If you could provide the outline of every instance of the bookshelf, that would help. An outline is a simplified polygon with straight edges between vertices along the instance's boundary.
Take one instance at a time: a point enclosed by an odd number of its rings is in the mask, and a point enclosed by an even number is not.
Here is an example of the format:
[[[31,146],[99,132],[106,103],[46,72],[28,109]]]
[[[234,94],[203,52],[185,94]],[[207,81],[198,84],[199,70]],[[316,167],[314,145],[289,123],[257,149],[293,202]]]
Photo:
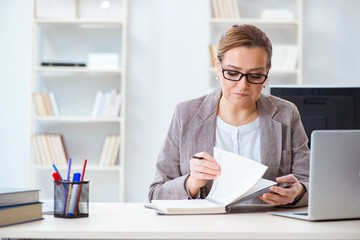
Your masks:
[[[209,0],[208,3],[207,38],[206,52],[209,60],[207,64],[208,66],[205,88],[209,91],[220,86],[220,84],[216,79],[214,66],[211,60],[210,45],[216,45],[222,33],[235,24],[252,24],[263,30],[268,36],[272,42],[273,46],[273,51],[272,68],[270,71],[268,84],[302,84],[302,56],[303,42],[302,38],[303,28],[302,0],[270,0],[272,1],[260,0],[247,1],[245,0]],[[269,87],[267,87],[264,92],[269,91]]]
[[[124,202],[125,179],[124,175],[125,155],[126,72],[127,32],[127,0],[98,1],[92,0],[33,0],[33,46],[31,100],[31,138],[36,135],[61,135],[68,158],[72,158],[72,173],[81,172],[84,159],[88,160],[85,179],[90,181],[90,201]],[[63,177],[66,177],[67,165],[55,162],[51,155],[44,160],[46,164],[39,160],[41,153],[36,153],[35,149],[44,149],[32,140],[31,155],[31,181],[33,186],[41,189],[40,197],[45,200],[53,198],[53,182],[51,176],[52,168],[51,163],[55,163]],[[38,110],[39,106],[34,100],[33,96],[37,93],[47,93],[54,92],[56,104],[59,110],[59,114],[39,115]],[[119,150],[112,150],[112,154],[115,164],[108,165],[100,160],[106,137],[112,135],[120,135],[120,145]],[[97,103],[101,111],[111,107],[110,114],[101,116],[93,114],[97,95],[100,91],[104,93],[113,92],[118,95],[108,96]],[[82,63],[82,66],[43,66],[43,62],[60,63]],[[121,97],[117,105],[113,104],[117,96]],[[55,145],[48,142],[50,148]],[[51,151],[56,152],[54,147]]]

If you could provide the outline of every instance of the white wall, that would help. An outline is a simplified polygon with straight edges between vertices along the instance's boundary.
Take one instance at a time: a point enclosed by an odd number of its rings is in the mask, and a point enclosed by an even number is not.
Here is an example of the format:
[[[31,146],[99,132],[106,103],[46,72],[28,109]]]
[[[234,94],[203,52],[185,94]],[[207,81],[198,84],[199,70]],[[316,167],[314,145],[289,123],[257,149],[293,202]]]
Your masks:
[[[168,128],[175,105],[180,101],[204,94],[205,64],[207,60],[204,55],[207,48],[205,44],[205,1],[181,0],[129,0],[129,7],[127,113],[126,159],[127,179],[128,185],[126,191],[128,202],[146,202],[148,187],[153,178],[157,155]],[[30,141],[29,132],[30,103],[31,29],[31,4],[29,0],[0,0],[0,104],[1,114],[0,137],[0,186],[20,186],[27,187],[29,183],[29,162]],[[336,84],[359,85],[358,72],[360,63],[357,59],[360,54],[360,10],[360,1],[354,0],[316,0],[308,1],[304,0],[304,84]]]
[[[179,1],[157,0],[130,0],[129,5],[128,52],[127,113],[126,152],[126,180],[129,184],[126,190],[127,201],[146,201],[149,186],[153,179],[157,155],[166,133],[176,104],[181,101],[198,96],[202,93],[205,75],[204,65],[205,59],[202,53],[206,47],[204,37],[205,16],[204,1],[183,0]]]
[[[1,121],[0,128],[0,186],[27,186],[29,182],[29,172],[30,130],[30,93],[31,55],[31,1],[21,0],[10,1],[6,0],[0,0],[0,117]]]
[[[303,84],[320,84],[353,85],[360,86],[360,80],[358,72],[360,68],[360,63],[359,59],[360,53],[360,1],[356,0],[338,0],[334,1],[320,0],[314,0],[310,1],[304,0],[304,5],[303,9],[304,15],[304,43],[304,53]]]

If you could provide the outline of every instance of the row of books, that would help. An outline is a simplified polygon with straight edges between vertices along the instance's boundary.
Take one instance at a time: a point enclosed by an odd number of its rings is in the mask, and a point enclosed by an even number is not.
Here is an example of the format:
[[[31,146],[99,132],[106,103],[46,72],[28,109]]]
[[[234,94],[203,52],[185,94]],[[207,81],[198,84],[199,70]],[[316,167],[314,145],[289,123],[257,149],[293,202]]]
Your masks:
[[[56,164],[57,165],[66,165],[68,157],[67,156],[63,138],[60,134],[36,134],[32,136],[34,150],[37,161],[37,164],[42,165]]]
[[[121,94],[117,89],[113,89],[104,92],[100,90],[96,93],[95,101],[92,112],[92,117],[117,117],[120,115],[120,111],[122,99]],[[57,100],[53,91],[48,92],[50,93],[34,93],[33,96],[35,106],[36,114],[39,116],[60,116],[60,113],[58,105]]]
[[[96,95],[92,113],[92,117],[116,117],[120,115],[120,110],[122,99],[121,93],[117,90],[115,89],[111,89],[111,90],[103,92],[104,91],[99,90]]]
[[[272,66],[272,70],[279,71],[292,71],[296,69],[297,65],[298,53],[298,49],[297,45],[291,44],[275,44],[277,45],[273,45]],[[212,65],[215,66],[215,62],[214,59],[218,52],[218,46],[217,44],[213,44],[209,46],[210,54],[212,62]]]
[[[210,53],[212,64],[215,68],[215,57],[217,56],[218,52],[218,45],[216,44],[211,44],[209,47]]]
[[[38,116],[59,116],[60,114],[59,109],[55,95],[53,91],[48,92],[50,93],[34,93],[33,96],[35,107],[36,112]]]
[[[272,66],[272,70],[289,71],[295,70],[297,66],[298,54],[298,49],[297,45],[291,44],[278,44],[273,46]]]
[[[25,189],[12,188],[0,187],[0,227],[14,224],[23,223],[31,221],[39,220],[43,219],[42,204],[39,200],[39,190]]]
[[[120,135],[107,135],[105,138],[103,146],[101,153],[99,164],[101,166],[112,166],[116,165],[116,161],[118,158],[120,147]]]
[[[237,1],[235,0],[211,0],[212,12],[213,17],[216,18],[229,18],[236,19],[240,18],[239,7],[238,9]]]
[[[32,136],[33,146],[38,165],[49,165],[54,164],[63,166],[67,164],[67,160],[68,158],[62,135],[58,134],[36,134]],[[112,166],[116,165],[116,160],[118,159],[120,147],[120,135],[107,135],[105,138],[100,157],[99,164],[101,166]]]

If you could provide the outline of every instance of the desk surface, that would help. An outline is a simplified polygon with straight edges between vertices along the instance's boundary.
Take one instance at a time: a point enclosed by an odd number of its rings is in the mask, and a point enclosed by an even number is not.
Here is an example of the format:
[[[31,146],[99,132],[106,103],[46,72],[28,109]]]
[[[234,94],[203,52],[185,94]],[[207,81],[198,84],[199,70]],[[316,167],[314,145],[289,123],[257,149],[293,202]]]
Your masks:
[[[89,218],[69,219],[57,218],[52,215],[46,215],[44,220],[4,227],[0,228],[0,238],[49,238],[94,239],[289,239],[293,238],[298,239],[360,239],[360,220],[331,221],[319,222],[310,222],[271,215],[261,210],[254,211],[249,208],[243,210],[239,213],[211,215],[181,215],[173,216],[157,215],[153,210],[144,208],[141,203],[90,203]]]

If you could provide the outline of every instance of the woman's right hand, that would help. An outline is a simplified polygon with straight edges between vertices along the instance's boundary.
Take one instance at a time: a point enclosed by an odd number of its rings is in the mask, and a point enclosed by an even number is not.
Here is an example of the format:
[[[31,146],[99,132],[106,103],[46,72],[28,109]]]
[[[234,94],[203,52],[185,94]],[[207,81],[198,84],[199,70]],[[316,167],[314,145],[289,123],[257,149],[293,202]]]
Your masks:
[[[202,187],[206,184],[207,180],[211,180],[216,178],[221,173],[220,168],[215,159],[210,154],[206,152],[201,152],[203,153],[198,153],[194,156],[203,158],[204,159],[200,159],[192,158],[190,161],[190,174],[186,181],[186,184],[188,189],[191,196],[195,196],[201,187]]]

